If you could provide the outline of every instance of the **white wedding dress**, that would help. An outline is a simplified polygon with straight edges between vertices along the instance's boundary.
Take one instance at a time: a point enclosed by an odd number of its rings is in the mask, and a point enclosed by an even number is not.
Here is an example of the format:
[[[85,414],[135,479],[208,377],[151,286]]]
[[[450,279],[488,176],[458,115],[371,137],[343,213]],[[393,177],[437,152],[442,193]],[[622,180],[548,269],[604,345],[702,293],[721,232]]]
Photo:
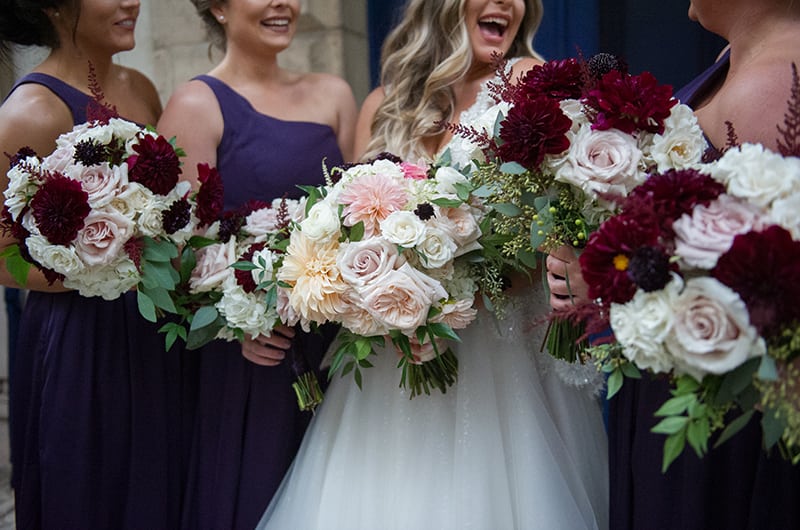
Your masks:
[[[351,376],[334,378],[289,471],[257,528],[269,530],[504,530],[523,529],[560,530],[605,529],[608,525],[608,489],[607,444],[598,395],[598,377],[592,366],[568,365],[540,351],[545,327],[531,325],[550,311],[540,280],[532,286],[516,290],[503,321],[482,309],[473,325],[459,332],[463,342],[453,346],[459,360],[459,381],[444,394],[438,392],[409,399],[409,393],[398,387],[400,374],[395,353],[382,352],[371,358],[375,366],[363,371],[363,390],[359,390]],[[486,110],[492,102],[484,90],[474,106],[461,115],[462,124]]]

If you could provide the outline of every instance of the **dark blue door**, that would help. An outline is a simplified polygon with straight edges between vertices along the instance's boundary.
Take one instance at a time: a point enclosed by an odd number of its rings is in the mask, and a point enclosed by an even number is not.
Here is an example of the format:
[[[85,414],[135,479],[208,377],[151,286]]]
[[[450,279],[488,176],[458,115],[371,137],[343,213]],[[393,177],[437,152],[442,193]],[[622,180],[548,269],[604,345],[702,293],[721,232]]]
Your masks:
[[[711,64],[724,45],[721,39],[709,33],[687,18],[688,0],[663,0],[658,2],[637,0],[543,0],[545,12],[543,22],[535,41],[535,47],[546,59],[583,55],[587,57],[599,51],[614,53],[625,58],[634,74],[649,69],[661,82],[680,87]],[[371,69],[373,84],[377,84],[380,47],[386,34],[400,15],[404,0],[368,0],[368,15]]]

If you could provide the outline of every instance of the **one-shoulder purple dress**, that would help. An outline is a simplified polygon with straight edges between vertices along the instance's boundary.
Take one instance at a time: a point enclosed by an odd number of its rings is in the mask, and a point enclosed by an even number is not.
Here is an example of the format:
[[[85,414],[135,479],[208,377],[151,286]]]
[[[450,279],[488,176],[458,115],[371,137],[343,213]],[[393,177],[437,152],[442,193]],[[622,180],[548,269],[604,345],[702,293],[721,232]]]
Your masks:
[[[188,469],[188,438],[194,400],[191,384],[197,376],[183,373],[193,369],[179,346],[165,353],[163,336],[157,333],[158,326],[145,321],[138,313],[135,295],[129,293],[113,301],[79,296],[76,292],[48,293],[31,291],[25,304],[18,341],[18,353],[13,369],[12,407],[16,524],[19,529],[99,530],[116,529],[171,529],[179,526],[185,477]],[[85,121],[89,96],[51,76],[35,73],[22,78],[17,84],[32,83],[44,85],[68,105],[76,125]]]
[[[610,401],[609,430],[609,465],[611,481],[611,530],[778,530],[800,528],[800,503],[796,500],[800,489],[800,466],[793,466],[774,451],[768,455],[763,451],[760,417],[754,417],[744,430],[700,459],[689,446],[663,475],[661,471],[664,435],[649,432],[658,420],[653,413],[670,397],[668,381],[646,377],[639,381],[627,380],[618,394]],[[676,97],[690,106],[695,105],[727,72],[730,58],[726,55],[677,93]]]
[[[217,340],[199,350],[201,369],[197,423],[194,441],[190,479],[183,525],[185,529],[251,530],[255,527],[294,457],[311,416],[309,412],[300,412],[291,385],[295,377],[288,361],[272,368],[259,366],[243,358],[240,343]],[[216,94],[224,121],[224,133],[217,151],[217,165],[225,187],[225,209],[234,209],[253,199],[268,201],[278,197],[298,198],[302,193],[297,184],[320,185],[323,181],[323,159],[330,168],[343,162],[334,132],[329,126],[317,123],[283,121],[257,112],[246,99],[218,79],[208,76],[199,76]],[[294,341],[295,349],[303,353],[311,366],[318,367],[330,336],[298,333]]]

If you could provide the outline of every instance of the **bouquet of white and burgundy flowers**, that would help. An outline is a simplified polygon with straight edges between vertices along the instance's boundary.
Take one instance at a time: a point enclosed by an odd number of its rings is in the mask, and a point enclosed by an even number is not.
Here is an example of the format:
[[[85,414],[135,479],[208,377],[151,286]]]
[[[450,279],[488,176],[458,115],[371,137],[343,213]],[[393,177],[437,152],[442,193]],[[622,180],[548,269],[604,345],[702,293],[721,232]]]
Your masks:
[[[353,371],[360,386],[361,368],[371,366],[367,357],[388,338],[400,355],[401,385],[410,389],[413,396],[437,387],[443,393],[457,378],[457,359],[445,341],[458,339],[454,330],[466,327],[477,315],[474,307],[477,282],[469,258],[479,251],[483,212],[471,194],[472,188],[466,176],[451,168],[427,168],[402,162],[388,155],[373,162],[333,169],[326,186],[309,189],[306,217],[294,227],[277,280],[286,286],[277,289],[286,322],[299,322],[305,327],[312,323],[338,322],[344,329],[339,336],[339,346],[332,356],[331,371]]]
[[[640,377],[639,370],[670,375],[674,395],[655,414],[664,418],[653,430],[667,435],[664,450],[664,470],[682,452],[687,441],[700,457],[707,452],[711,433],[722,429],[718,445],[748,423],[758,409],[761,413],[766,448],[778,443],[796,463],[800,458],[800,402],[797,392],[800,375],[800,215],[800,147],[797,142],[800,122],[800,88],[795,82],[795,100],[779,155],[753,143],[730,147],[720,159],[695,169],[669,171],[653,176],[629,194],[619,214],[607,220],[590,239],[580,259],[590,298],[596,299],[600,326],[610,324],[617,342],[590,350],[599,366],[609,374],[609,396],[618,391],[625,377]]]
[[[179,278],[170,261],[178,256],[178,249],[190,236],[194,227],[189,183],[179,182],[181,150],[154,131],[115,116],[78,125],[57,139],[55,151],[42,159],[26,147],[12,158],[8,187],[5,191],[4,226],[20,242],[3,251],[7,267],[21,285],[25,284],[31,263],[37,266],[51,282],[61,280],[66,288],[76,289],[83,297],[99,296],[110,301],[137,286],[140,312],[154,322],[157,310],[174,311],[168,292],[175,287]]]
[[[672,87],[659,84],[651,74],[630,75],[621,61],[607,54],[601,54],[585,62],[574,59],[550,61],[534,67],[515,84],[507,73],[490,88],[496,103],[477,123],[454,126],[453,131],[474,146],[473,182],[490,190],[486,201],[495,211],[493,231],[510,236],[503,249],[506,255],[531,268],[538,268],[539,251],[549,252],[563,245],[582,248],[591,232],[617,209],[620,199],[645,180],[651,171],[687,168],[699,162],[706,148],[706,142],[691,109],[672,98]],[[575,359],[577,339],[584,333],[567,322],[555,320],[548,335],[548,348],[553,355],[570,360]]]

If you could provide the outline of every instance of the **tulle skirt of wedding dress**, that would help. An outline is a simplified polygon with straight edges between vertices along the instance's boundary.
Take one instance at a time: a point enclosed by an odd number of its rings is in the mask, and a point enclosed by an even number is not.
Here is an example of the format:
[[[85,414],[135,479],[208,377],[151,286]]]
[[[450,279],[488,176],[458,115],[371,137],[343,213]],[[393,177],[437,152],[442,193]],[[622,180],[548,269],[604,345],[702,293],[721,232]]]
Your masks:
[[[279,530],[454,530],[525,529],[570,530],[607,528],[608,494],[607,444],[598,398],[590,391],[565,382],[576,375],[540,351],[542,329],[529,330],[529,313],[543,314],[531,298],[517,301],[514,318],[499,321],[483,310],[476,323],[459,333],[464,341],[456,346],[459,363],[459,380],[448,392],[413,398],[398,386],[397,354],[382,352],[372,359],[375,367],[364,370],[363,391],[357,387],[350,376],[334,379],[307,433],[297,458],[257,528]],[[535,299],[545,299],[540,291]]]

